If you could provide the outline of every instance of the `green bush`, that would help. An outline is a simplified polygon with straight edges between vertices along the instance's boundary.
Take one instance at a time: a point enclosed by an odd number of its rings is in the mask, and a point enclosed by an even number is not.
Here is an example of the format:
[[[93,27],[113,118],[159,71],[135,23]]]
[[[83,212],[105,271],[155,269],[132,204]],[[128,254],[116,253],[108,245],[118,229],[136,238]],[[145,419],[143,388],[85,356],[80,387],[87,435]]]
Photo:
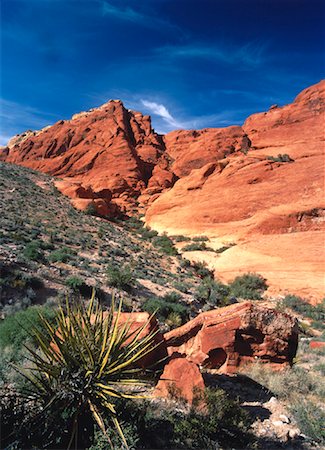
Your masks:
[[[170,237],[176,242],[186,242],[191,240],[190,237],[189,237],[182,235],[174,235]]]
[[[188,308],[181,304],[167,299],[163,298],[156,298],[152,298],[147,300],[143,305],[143,309],[152,315],[155,311],[159,320],[163,322],[173,313],[179,315],[183,324],[187,320],[188,316]]]
[[[43,258],[43,252],[41,248],[41,242],[39,241],[33,241],[29,243],[28,243],[25,248],[23,252],[24,256],[28,259],[35,261],[41,261]]]
[[[152,239],[152,242],[154,246],[160,250],[165,254],[171,256],[175,256],[178,254],[177,250],[174,246],[172,241],[167,235],[163,235],[161,236],[157,236]]]
[[[66,286],[76,292],[78,291],[80,292],[84,289],[88,287],[86,284],[80,277],[76,276],[70,276],[72,277],[68,277],[65,282]]]
[[[231,292],[235,297],[239,297],[244,299],[257,300],[262,299],[261,295],[267,288],[266,280],[259,274],[248,273],[241,276],[236,277],[230,285]]]
[[[186,245],[182,248],[182,251],[201,251],[208,250],[210,249],[206,246],[205,242],[197,242],[193,243]]]
[[[117,401],[116,408],[120,423],[129,424],[130,442],[136,442],[135,448],[154,449],[177,449],[181,450],[225,448],[247,448],[252,439],[248,431],[249,425],[249,418],[236,401],[230,400],[223,390],[216,389],[209,389],[195,399],[189,411],[185,412],[184,408],[176,408],[165,403],[152,403],[147,401],[135,402],[125,402]],[[199,405],[202,400],[207,404],[206,410],[199,409]],[[104,448],[98,445],[91,450],[101,450]]]
[[[56,314],[54,309],[44,306],[32,306],[23,311],[20,311],[12,315],[5,318],[0,324],[0,349],[3,349],[8,346],[13,346],[18,352],[22,347],[22,346],[29,336],[31,328],[37,327],[41,323],[40,314],[46,318],[49,322],[53,322]]]
[[[214,280],[206,276],[196,290],[195,293],[195,297],[201,302],[207,302],[214,306],[224,306],[228,304],[230,299],[230,287],[220,282]]]
[[[133,280],[133,275],[130,266],[125,266],[120,268],[115,266],[109,266],[106,271],[108,284],[113,287],[124,290],[128,290],[131,288]]]
[[[314,306],[310,304],[302,298],[298,296],[289,294],[285,297],[280,304],[280,306],[292,309],[294,311],[299,314],[317,321],[325,321],[325,299],[319,304]]]
[[[325,445],[325,411],[321,407],[310,401],[304,400],[306,399],[302,399],[298,402],[297,402],[290,408],[299,427],[302,432],[309,437],[318,444]]]
[[[208,277],[213,278],[213,272],[209,269],[207,268],[206,263],[200,262],[196,262],[198,263],[194,263],[193,266],[192,266],[197,276],[198,276],[203,279],[203,278]]]
[[[50,262],[61,262],[66,263],[70,261],[73,257],[75,253],[75,252],[70,249],[66,247],[60,249],[58,249],[50,253],[49,258],[48,258]]]
[[[154,343],[154,332],[140,339],[139,336],[148,324],[139,328],[136,335],[131,329],[131,323],[121,324],[119,319],[122,307],[121,302],[116,312],[113,301],[107,315],[103,316],[103,311],[99,304],[94,301],[94,293],[87,308],[80,304],[70,307],[67,301],[66,314],[61,307],[56,319],[56,327],[51,327],[45,318],[41,320],[37,329],[31,329],[30,336],[36,339],[39,349],[37,353],[31,349],[29,356],[34,369],[16,368],[28,381],[28,401],[41,405],[41,411],[34,411],[29,423],[15,429],[13,439],[24,435],[26,428],[32,429],[36,426],[42,430],[52,423],[52,431],[43,437],[49,443],[58,435],[62,434],[62,429],[57,429],[58,422],[66,430],[64,448],[90,448],[96,423],[107,439],[107,449],[110,441],[106,432],[107,424],[119,437],[121,447],[128,447],[115,410],[116,399],[143,398],[143,387],[151,385],[145,380],[142,367],[136,368],[137,362],[153,349]],[[44,442],[35,442],[32,436],[25,436],[26,442],[16,448],[49,448]]]

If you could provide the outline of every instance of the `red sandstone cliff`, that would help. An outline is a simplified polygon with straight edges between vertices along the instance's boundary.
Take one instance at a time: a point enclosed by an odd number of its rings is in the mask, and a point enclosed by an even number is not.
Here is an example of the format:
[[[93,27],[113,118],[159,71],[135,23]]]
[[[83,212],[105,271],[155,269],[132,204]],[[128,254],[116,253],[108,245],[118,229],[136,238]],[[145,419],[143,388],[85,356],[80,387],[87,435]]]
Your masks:
[[[83,209],[93,202],[102,215],[112,215],[121,209],[131,212],[145,207],[147,224],[160,231],[166,231],[171,234],[208,235],[216,248],[230,242],[238,244],[220,255],[202,252],[191,256],[205,260],[225,280],[233,278],[237,273],[251,271],[261,272],[273,287],[281,286],[302,295],[312,292],[318,298],[324,293],[323,264],[324,224],[324,168],[325,80],[300,93],[292,104],[282,107],[272,106],[268,112],[254,114],[247,119],[242,127],[236,126],[218,129],[190,130],[175,131],[163,136],[156,134],[152,128],[149,117],[126,109],[120,101],[111,101],[98,108],[74,116],[71,120],[59,122],[36,133],[31,132],[14,138],[2,153],[1,159],[33,168],[61,178],[56,184],[61,191],[72,198],[75,206]],[[292,162],[271,161],[268,157],[289,154]]]

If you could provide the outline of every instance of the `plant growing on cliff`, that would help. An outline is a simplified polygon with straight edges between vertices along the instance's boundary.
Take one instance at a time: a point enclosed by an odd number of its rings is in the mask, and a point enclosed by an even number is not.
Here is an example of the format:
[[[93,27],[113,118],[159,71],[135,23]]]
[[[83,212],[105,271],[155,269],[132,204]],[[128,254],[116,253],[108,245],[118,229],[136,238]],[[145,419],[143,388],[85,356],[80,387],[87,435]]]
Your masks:
[[[32,421],[31,426],[41,423],[41,416],[45,422],[66,419],[66,426],[69,432],[68,449],[73,445],[77,448],[84,448],[88,446],[94,431],[95,422],[111,444],[103,417],[107,418],[119,436],[123,446],[128,446],[117,416],[114,402],[118,399],[137,398],[141,397],[139,387],[148,384],[144,380],[142,370],[136,367],[136,363],[153,349],[153,339],[156,332],[151,332],[144,338],[138,338],[148,323],[131,332],[131,320],[120,326],[121,301],[116,312],[113,301],[107,315],[95,301],[94,292],[87,309],[80,304],[70,307],[67,301],[66,315],[61,307],[56,320],[56,326],[51,325],[45,317],[40,316],[40,326],[31,331],[31,335],[39,347],[39,351],[28,348],[32,365],[28,370],[21,368],[16,369],[29,381],[28,396],[42,405],[42,413]]]

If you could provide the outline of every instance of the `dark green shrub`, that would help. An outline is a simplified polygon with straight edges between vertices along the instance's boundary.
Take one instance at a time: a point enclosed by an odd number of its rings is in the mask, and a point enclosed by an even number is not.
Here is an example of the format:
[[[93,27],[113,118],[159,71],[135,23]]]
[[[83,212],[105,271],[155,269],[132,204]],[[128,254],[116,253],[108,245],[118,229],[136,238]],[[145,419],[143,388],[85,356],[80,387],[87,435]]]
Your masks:
[[[96,206],[94,202],[92,202],[88,204],[84,212],[85,212],[86,215],[97,216],[98,214]]]
[[[195,242],[202,242],[206,241],[205,242],[209,240],[210,239],[206,236],[202,235],[203,236],[196,236],[191,239]]]
[[[230,287],[220,282],[218,282],[208,277],[206,277],[201,283],[198,287],[195,292],[195,297],[201,302],[207,302],[214,306],[224,306],[228,304],[230,300]]]
[[[3,349],[8,346],[13,346],[18,352],[21,348],[23,343],[28,339],[31,328],[39,326],[40,320],[39,314],[42,314],[45,318],[51,322],[53,322],[56,314],[54,309],[44,306],[32,306],[23,311],[20,311],[12,315],[5,318],[0,324],[0,349]]]
[[[187,321],[188,315],[188,308],[182,304],[167,300],[163,298],[156,298],[152,298],[147,300],[143,305],[143,309],[152,315],[155,311],[159,320],[163,322],[167,319],[170,314],[173,313],[178,314],[183,322]]]
[[[50,262],[61,262],[66,263],[70,261],[73,257],[75,252],[74,252],[70,249],[66,247],[60,249],[58,249],[49,254],[49,258],[48,258]]]
[[[68,277],[65,282],[66,286],[73,290],[74,291],[80,291],[85,284],[83,280],[79,277],[75,276],[70,276],[72,277]]]
[[[191,238],[186,236],[180,235],[175,235],[170,237],[176,242],[186,242],[191,240]]]
[[[315,442],[322,445],[325,445],[325,429],[324,425],[325,421],[325,412],[323,409],[312,402],[302,399],[290,408],[298,425],[302,432],[312,439]]]
[[[192,243],[187,245],[182,248],[182,251],[201,251],[208,250],[210,249],[206,246],[205,242],[195,242],[197,243]]]
[[[163,236],[157,236],[152,239],[152,242],[154,246],[160,250],[165,254],[171,256],[175,256],[178,254],[177,250],[173,245],[173,243],[171,239],[166,235],[161,235]]]
[[[209,269],[207,268],[206,263],[200,262],[196,262],[198,263],[194,263],[193,266],[192,266],[197,276],[198,276],[201,278],[209,277],[213,278],[213,272]]]
[[[109,266],[106,271],[108,284],[113,287],[127,291],[131,288],[133,281],[133,275],[130,266],[119,267],[113,266]]]
[[[43,253],[41,247],[41,242],[39,241],[33,241],[29,243],[28,243],[25,248],[23,253],[26,258],[35,261],[41,261],[43,258]]]
[[[282,306],[291,309],[297,313],[317,321],[325,321],[325,299],[319,304],[314,306],[310,304],[305,300],[298,296],[289,294],[285,297],[280,304]]]
[[[259,274],[248,273],[241,276],[236,277],[230,285],[231,292],[235,297],[239,297],[245,299],[258,300],[262,298],[261,295],[267,288],[266,280]]]

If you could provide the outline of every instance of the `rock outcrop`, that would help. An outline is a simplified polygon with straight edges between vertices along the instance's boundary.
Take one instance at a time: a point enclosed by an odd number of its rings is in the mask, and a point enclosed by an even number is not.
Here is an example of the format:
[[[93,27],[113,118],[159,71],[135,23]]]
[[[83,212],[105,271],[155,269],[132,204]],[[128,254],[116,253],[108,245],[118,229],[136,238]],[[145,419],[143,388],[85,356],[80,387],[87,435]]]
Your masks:
[[[152,130],[150,117],[126,109],[121,102],[112,100],[98,108],[75,115],[71,120],[61,121],[38,132],[27,132],[10,140],[8,148],[2,151],[2,159],[53,175],[64,179],[64,183],[58,183],[58,188],[65,194],[73,198],[75,206],[85,210],[92,202],[102,214],[114,215],[120,210],[131,210],[137,206],[137,197],[148,188],[157,193],[172,185],[176,178],[168,170],[169,163],[162,137]]]
[[[236,373],[241,366],[256,360],[267,363],[275,368],[280,368],[292,364],[297,349],[298,339],[298,327],[296,319],[285,314],[249,302],[245,302],[199,314],[197,317],[184,325],[169,332],[164,335],[168,353],[170,357],[183,357],[203,368],[216,369],[221,373]]]
[[[202,313],[184,325],[164,334],[157,333],[154,340],[155,348],[139,362],[141,367],[151,367],[158,363],[164,366],[162,374],[155,389],[155,395],[160,397],[179,396],[191,403],[196,390],[204,389],[204,381],[199,369],[213,369],[213,372],[232,374],[238,372],[244,365],[257,361],[267,364],[275,369],[280,369],[291,365],[296,354],[298,342],[298,324],[296,319],[286,314],[248,302],[244,302]],[[127,322],[132,324],[130,332],[143,328],[139,338],[143,338],[153,331],[157,331],[157,320],[146,313],[122,313],[120,317],[120,324]]]

